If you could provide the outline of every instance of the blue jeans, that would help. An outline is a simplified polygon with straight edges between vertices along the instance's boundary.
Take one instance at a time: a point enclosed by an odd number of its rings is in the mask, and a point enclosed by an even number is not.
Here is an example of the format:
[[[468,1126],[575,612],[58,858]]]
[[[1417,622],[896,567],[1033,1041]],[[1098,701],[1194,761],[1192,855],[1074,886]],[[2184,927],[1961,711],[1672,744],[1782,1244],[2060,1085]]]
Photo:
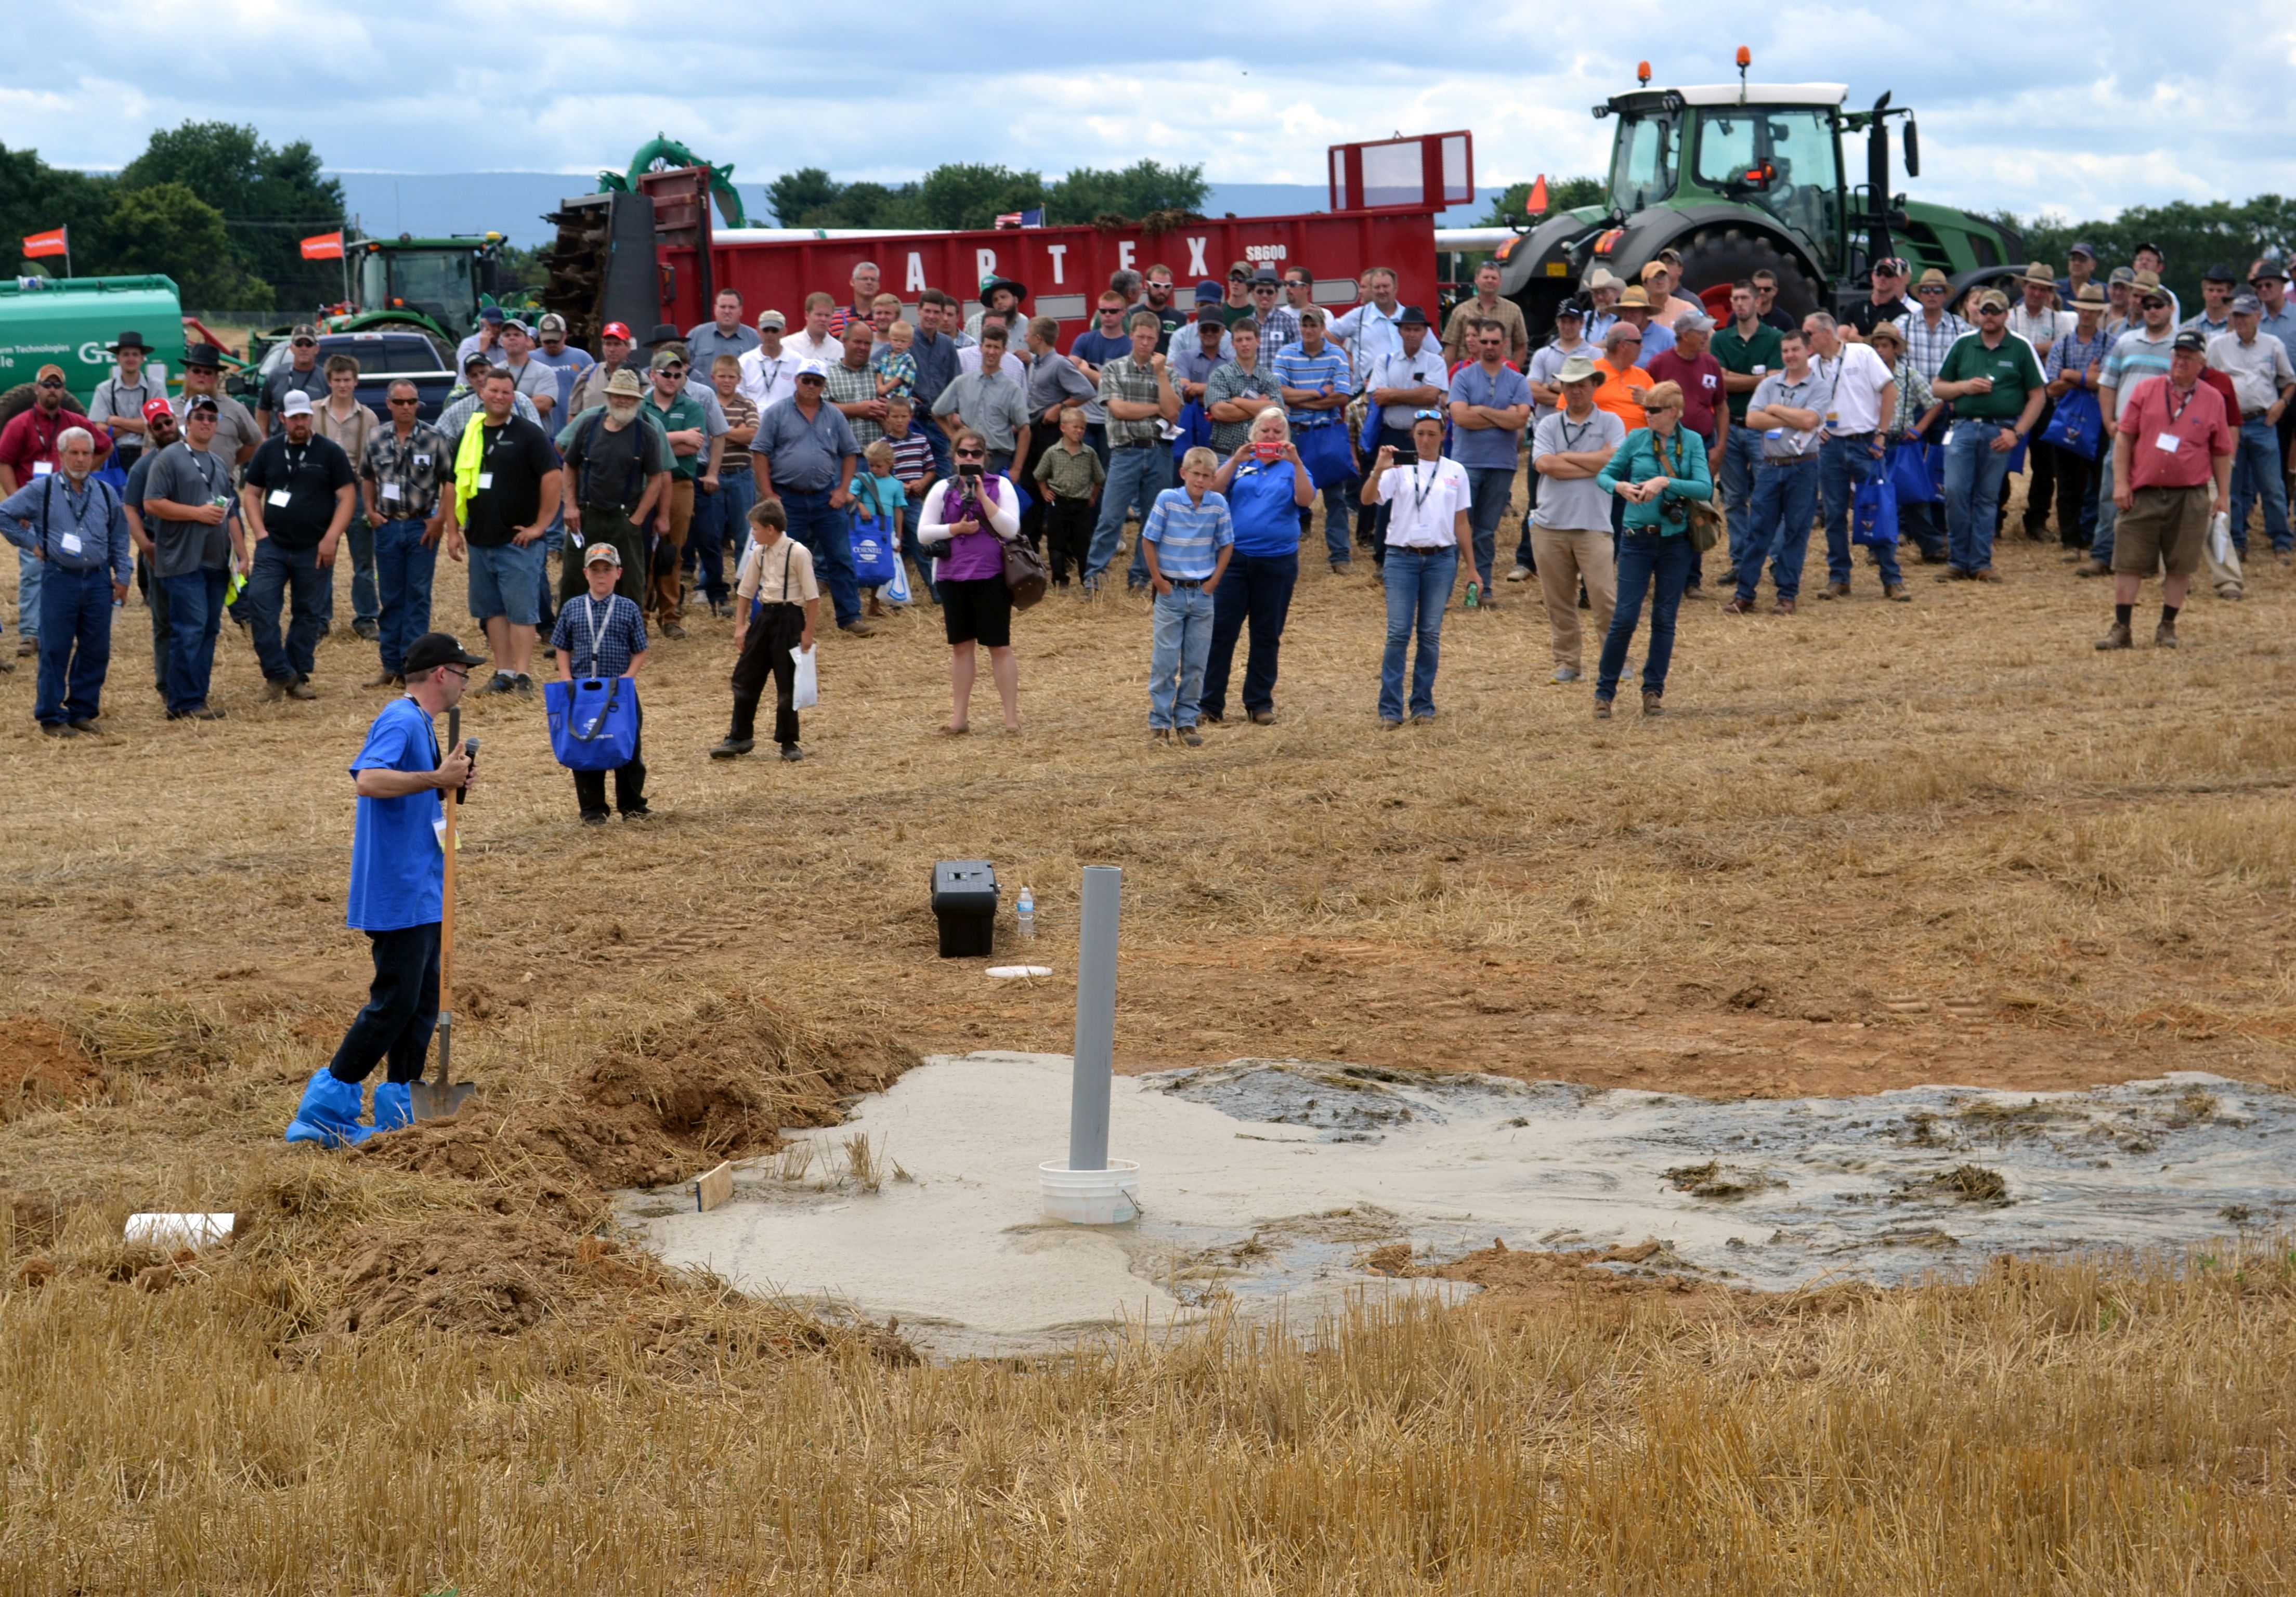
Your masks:
[[[231,573],[225,569],[198,570],[161,579],[166,595],[169,644],[168,665],[168,709],[172,716],[204,706],[209,688],[216,643],[224,612],[224,598]]]
[[[1412,716],[1431,717],[1434,714],[1433,687],[1439,663],[1440,629],[1460,559],[1456,545],[1439,549],[1389,547],[1383,568],[1387,623],[1378,708],[1382,720],[1400,721],[1405,714],[1404,683],[1406,655],[1414,631],[1418,641],[1409,706]]]
[[[562,569],[565,543],[565,527],[562,510],[554,513],[540,542],[545,554],[537,573],[537,632],[545,643],[554,627],[556,608],[549,570],[549,556],[560,554]]]
[[[689,561],[697,571],[702,590],[713,605],[726,601],[731,593],[726,569],[739,560],[747,530],[747,512],[755,500],[754,475],[747,471],[721,475],[719,490],[714,495],[697,489],[694,513],[689,530],[686,553]]]
[[[100,713],[100,698],[110,659],[112,602],[111,573],[107,568],[77,572],[50,564],[39,585],[38,663],[35,718],[45,726],[94,720]]]
[[[437,550],[422,546],[425,522],[418,520],[394,520],[378,525],[374,536],[376,573],[379,594],[379,648],[382,670],[403,676],[406,650],[430,628],[430,602]]]
[[[1638,624],[1645,589],[1652,589],[1651,634],[1642,675],[1642,691],[1662,696],[1673,647],[1678,608],[1697,554],[1687,536],[1668,536],[1634,528],[1622,536],[1619,559],[1617,603],[1601,652],[1595,693],[1598,700],[1611,700],[1625,669],[1628,651]],[[1808,476],[1808,468],[1795,468]],[[1802,523],[1806,537],[1808,518]]]
[[[2102,450],[2095,468],[2100,487],[2096,498],[2096,510],[2089,552],[2090,560],[2110,569],[2115,547],[2118,512],[2110,486],[2113,479],[2113,451],[2116,446],[2117,431],[2108,426],[2104,446]]]
[[[1739,422],[1734,422],[1726,438],[1717,484],[1719,491],[1734,559],[1749,522],[1752,492],[1760,465],[1761,432]]]
[[[1214,597],[1214,618],[1201,704],[1205,716],[1225,717],[1227,684],[1236,644],[1249,624],[1249,651],[1242,693],[1245,711],[1272,710],[1281,639],[1299,572],[1298,554],[1277,556],[1232,556]]]
[[[1326,552],[1328,560],[1334,565],[1351,563],[1352,554],[1350,515],[1357,512],[1368,517],[1370,512],[1361,510],[1355,495],[1360,491],[1360,479],[1351,478],[1331,484],[1320,490],[1324,508]],[[1306,534],[1312,525],[1312,504],[1300,511],[1301,532]],[[1349,492],[1352,484],[1357,493]]]
[[[1992,548],[2003,487],[2008,471],[2010,453],[1993,450],[1994,438],[2008,428],[2005,422],[1957,419],[1949,430],[1947,446],[1945,498],[1949,566],[1967,573],[1991,568]]]
[[[1749,603],[1754,598],[1767,559],[1779,600],[1797,599],[1819,486],[1819,468],[1815,459],[1788,463],[1763,463],[1756,471],[1751,503],[1744,520],[1745,533],[1742,542],[1734,526],[1731,554],[1737,578],[1736,598]]]
[[[1150,690],[1149,725],[1152,730],[1193,727],[1197,722],[1206,662],[1210,651],[1215,608],[1215,595],[1204,593],[1200,584],[1174,584],[1170,592],[1158,595],[1154,602]]]
[[[1470,520],[1476,579],[1487,594],[1489,590],[1495,557],[1496,530],[1511,496],[1514,475],[1513,466],[1503,467],[1472,467],[1465,469],[1471,492]]]
[[[40,623],[41,580],[46,564],[28,550],[18,549],[19,575],[18,621],[20,633],[27,638],[37,638]]]
[[[1853,569],[1849,532],[1853,498],[1859,485],[1883,474],[1887,458],[1872,455],[1871,447],[1878,435],[1827,438],[1821,441],[1819,464],[1830,580],[1848,586],[1851,579]],[[1895,545],[1874,545],[1881,580],[1886,587],[1903,584]]]
[[[1084,576],[1087,588],[1095,587],[1119,550],[1128,512],[1136,511],[1143,525],[1159,493],[1173,485],[1173,469],[1169,449],[1160,440],[1144,447],[1115,447],[1111,450],[1099,519],[1095,529]],[[1136,540],[1127,584],[1136,586],[1147,583],[1144,549]]]
[[[332,569],[319,567],[316,548],[285,550],[275,537],[266,537],[255,544],[252,566],[245,589],[254,648],[265,679],[273,684],[293,683],[307,678],[315,666],[316,647],[324,626],[320,606],[332,581]],[[281,639],[281,615],[291,593],[293,609],[283,647]]]
[[[2276,550],[2284,552],[2296,546],[2296,538],[2292,538],[2280,446],[2276,427],[2260,415],[2239,423],[2230,483],[2231,536],[2235,546],[2244,554],[2251,508],[2259,496],[2263,502],[2265,531]]]
[[[378,579],[375,561],[373,529],[364,514],[355,513],[347,529],[344,543],[348,551],[352,572],[351,589],[355,621],[376,622],[379,618]]]
[[[844,627],[859,619],[860,608],[857,586],[851,561],[849,511],[830,508],[831,490],[807,491],[782,489],[781,496],[788,520],[787,534],[812,553],[821,586],[829,591],[838,627]]]

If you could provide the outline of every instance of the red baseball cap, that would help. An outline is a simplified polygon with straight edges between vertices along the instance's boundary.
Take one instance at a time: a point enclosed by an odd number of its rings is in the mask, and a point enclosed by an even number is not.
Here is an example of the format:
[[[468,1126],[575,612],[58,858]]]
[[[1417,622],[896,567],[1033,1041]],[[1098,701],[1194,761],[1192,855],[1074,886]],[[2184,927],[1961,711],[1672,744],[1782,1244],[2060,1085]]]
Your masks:
[[[617,338],[626,342],[636,342],[627,325],[619,322],[613,322],[606,324],[602,330],[601,338]]]
[[[145,402],[142,409],[142,417],[147,423],[164,415],[172,415],[172,410],[169,401],[163,397],[154,397]]]

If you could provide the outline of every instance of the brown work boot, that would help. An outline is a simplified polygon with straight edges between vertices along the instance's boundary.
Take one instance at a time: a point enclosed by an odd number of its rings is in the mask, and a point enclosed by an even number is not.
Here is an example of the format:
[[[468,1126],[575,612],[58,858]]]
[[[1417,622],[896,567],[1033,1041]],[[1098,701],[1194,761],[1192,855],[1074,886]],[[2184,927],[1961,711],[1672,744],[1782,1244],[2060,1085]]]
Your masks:
[[[2127,623],[2116,621],[2103,638],[2099,640],[2095,646],[2099,651],[2125,650],[2133,647],[2132,631]]]
[[[1850,594],[1850,586],[1847,581],[1830,581],[1821,596],[1827,599],[1848,598]]]
[[[1790,598],[1780,598],[1774,603],[1771,613],[1777,615],[1793,615],[1796,611],[1796,600]]]
[[[1643,714],[1647,717],[1660,717],[1664,713],[1661,694],[1645,690],[1642,695]]]
[[[874,635],[876,629],[865,620],[857,618],[850,622],[840,624],[838,630],[850,636],[864,637]]]
[[[2164,618],[2158,624],[2154,635],[2155,647],[2173,649],[2179,645],[2174,619]]]
[[[369,690],[377,690],[405,686],[404,676],[385,670],[362,684],[363,688]]]
[[[2110,567],[2092,557],[2085,560],[2073,567],[2072,573],[2075,577],[2083,578],[2104,577],[2110,575]]]
[[[1901,582],[1884,585],[1883,593],[1885,600],[1892,602],[1910,602],[1910,594],[1906,586]]]

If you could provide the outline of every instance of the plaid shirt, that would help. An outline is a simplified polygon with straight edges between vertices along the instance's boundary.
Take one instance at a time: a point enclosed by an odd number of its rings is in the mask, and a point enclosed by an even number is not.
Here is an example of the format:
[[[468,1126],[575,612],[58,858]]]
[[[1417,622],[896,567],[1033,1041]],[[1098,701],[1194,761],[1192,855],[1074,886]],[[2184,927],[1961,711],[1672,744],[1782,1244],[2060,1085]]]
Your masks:
[[[1960,338],[1976,330],[1968,323],[1950,312],[1945,312],[1933,330],[1923,315],[1908,315],[1900,321],[1907,341],[1907,356],[1925,380],[1933,381],[1952,346]]]
[[[1111,358],[1101,367],[1099,397],[1103,405],[1111,399],[1154,405],[1160,400],[1155,372],[1127,353]],[[1111,445],[1154,443],[1162,436],[1158,416],[1137,420],[1119,420],[1111,412],[1106,425]]]
[[[1936,400],[1928,381],[1914,365],[1909,356],[1901,356],[1893,367],[1892,378],[1897,386],[1897,406],[1895,414],[1885,430],[1893,436],[1903,436]]]
[[[551,645],[566,656],[575,679],[615,677],[627,674],[633,656],[645,651],[648,645],[642,616],[635,602],[619,594],[611,594],[603,605],[585,593],[562,604]]]
[[[824,399],[829,403],[840,405],[873,401],[879,397],[875,371],[867,364],[857,372],[840,360],[827,364]],[[848,414],[847,419],[858,446],[863,448],[884,436],[882,424],[867,418]]]
[[[381,425],[371,433],[358,468],[360,477],[374,481],[376,513],[381,520],[428,520],[437,508],[440,484],[452,474],[454,446],[435,426],[417,421],[404,441],[400,439],[394,425]],[[385,495],[382,484],[397,483],[399,494],[396,501]]]
[[[1262,359],[1270,358],[1277,349],[1287,344],[1295,344],[1300,341],[1300,324],[1297,311],[1286,305],[1278,304],[1263,315],[1256,315],[1251,318],[1260,332]]]

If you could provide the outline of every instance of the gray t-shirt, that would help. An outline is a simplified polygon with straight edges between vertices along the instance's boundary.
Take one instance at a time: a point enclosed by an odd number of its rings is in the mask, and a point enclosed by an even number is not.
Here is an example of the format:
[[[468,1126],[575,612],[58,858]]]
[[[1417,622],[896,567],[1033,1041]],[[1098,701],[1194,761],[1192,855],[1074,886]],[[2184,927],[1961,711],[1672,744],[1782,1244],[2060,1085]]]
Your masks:
[[[329,386],[322,366],[316,361],[310,371],[296,372],[291,363],[268,374],[264,381],[258,408],[269,412],[273,432],[281,430],[281,412],[285,395],[291,391],[302,391],[309,397],[315,406],[324,402],[329,393]]]
[[[980,430],[991,451],[1013,452],[1016,447],[1017,430],[1029,424],[1027,401],[1020,384],[1000,373],[963,373],[948,385],[933,407],[936,416],[961,416],[964,424]]]
[[[243,403],[229,395],[213,395],[218,412],[218,425],[211,445],[213,452],[230,464],[235,464],[242,448],[251,449],[264,441],[264,435],[258,430],[253,414]],[[169,402],[180,423],[185,414],[186,399],[179,394]]]
[[[1824,436],[1823,418],[1833,405],[1833,384],[1813,362],[1800,383],[1792,381],[1784,371],[1770,373],[1758,385],[1750,401],[1749,412],[1775,405],[1812,411],[1821,419],[1819,426],[1807,430],[1787,428],[1765,430],[1760,446],[1761,458],[1767,461],[1789,461],[1816,457]]]
[[[1038,422],[1046,411],[1072,398],[1090,402],[1096,398],[1097,388],[1065,356],[1049,350],[1030,364],[1028,385],[1028,401],[1031,421]]]
[[[1531,519],[1537,526],[1562,530],[1608,530],[1611,525],[1610,495],[1592,476],[1583,479],[1542,478],[1538,487],[1538,501]],[[1533,432],[1532,461],[1545,455],[1596,451],[1614,452],[1627,437],[1623,421],[1614,414],[1596,407],[1585,422],[1573,422],[1566,411],[1554,411],[1538,422]]]
[[[517,392],[534,401],[538,413],[543,411],[543,402],[546,401],[554,410],[558,404],[560,381],[557,368],[530,356],[522,366],[512,366],[506,359],[503,367],[513,374]],[[544,413],[546,421],[550,413]]]
[[[159,498],[190,507],[232,497],[232,470],[228,462],[213,451],[195,451],[186,440],[177,440],[154,460],[143,487],[144,503]],[[154,575],[163,578],[187,575],[201,569],[222,569],[227,565],[231,547],[226,525],[158,520],[145,514],[146,529],[155,543]]]

